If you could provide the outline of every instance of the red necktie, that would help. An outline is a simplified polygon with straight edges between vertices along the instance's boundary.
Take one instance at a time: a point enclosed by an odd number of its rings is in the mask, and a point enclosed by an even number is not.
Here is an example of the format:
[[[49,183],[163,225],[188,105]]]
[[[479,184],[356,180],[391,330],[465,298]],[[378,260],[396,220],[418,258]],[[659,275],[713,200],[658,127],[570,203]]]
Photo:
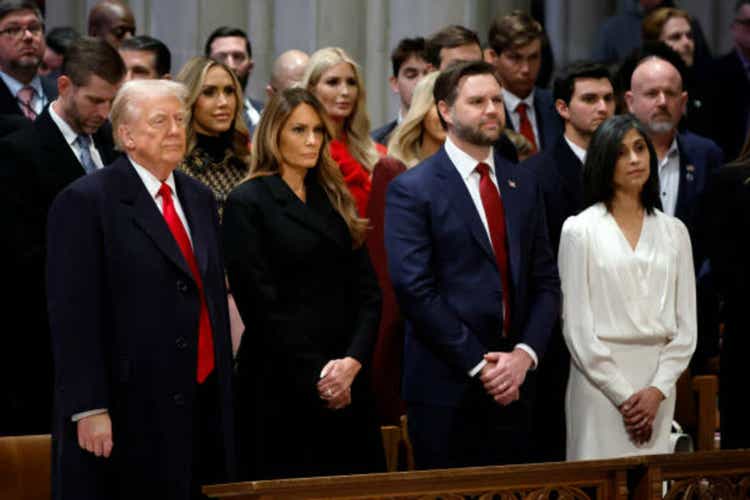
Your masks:
[[[519,132],[526,138],[531,146],[531,154],[535,154],[538,150],[532,126],[527,114],[528,105],[521,101],[516,107],[516,112],[518,113],[520,122]]]
[[[173,202],[171,188],[163,181],[159,191],[162,198],[163,216],[185,259],[192,273],[198,288],[201,302],[199,321],[198,353],[197,382],[201,384],[214,369],[214,354],[213,337],[201,278],[197,264],[187,232],[175,210]]]
[[[492,244],[494,250],[503,288],[502,294],[504,311],[503,336],[507,336],[510,328],[510,284],[508,262],[504,207],[497,188],[489,176],[489,165],[480,162],[475,169],[480,175],[479,189],[481,199],[488,225]]]

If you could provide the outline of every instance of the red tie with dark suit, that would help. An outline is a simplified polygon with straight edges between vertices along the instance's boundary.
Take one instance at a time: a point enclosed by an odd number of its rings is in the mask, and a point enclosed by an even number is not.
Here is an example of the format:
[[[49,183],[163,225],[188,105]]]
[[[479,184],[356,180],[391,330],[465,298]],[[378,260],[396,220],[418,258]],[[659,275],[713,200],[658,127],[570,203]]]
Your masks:
[[[503,336],[508,336],[510,325],[510,287],[504,207],[497,188],[490,178],[489,167],[486,163],[478,163],[476,169],[480,176],[479,191],[489,229],[491,241],[500,275],[503,288],[502,294],[504,311],[503,330]]]
[[[163,181],[159,190],[162,200],[163,216],[183,255],[192,273],[198,288],[201,303],[199,321],[198,353],[197,382],[201,384],[214,369],[214,352],[213,337],[202,282],[197,263],[187,232],[175,210],[173,201],[171,188]]]
[[[528,105],[521,101],[516,107],[516,111],[519,116],[519,131],[527,140],[532,147],[531,154],[535,154],[538,150],[532,125],[528,117]]]

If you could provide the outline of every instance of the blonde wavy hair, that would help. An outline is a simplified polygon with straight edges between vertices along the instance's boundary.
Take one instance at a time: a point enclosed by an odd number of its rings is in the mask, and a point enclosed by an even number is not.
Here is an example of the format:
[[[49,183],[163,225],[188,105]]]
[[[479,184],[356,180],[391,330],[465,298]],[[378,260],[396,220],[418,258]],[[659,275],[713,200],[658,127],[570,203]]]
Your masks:
[[[440,73],[436,71],[425,76],[414,88],[411,105],[409,110],[392,134],[388,144],[388,154],[402,162],[407,168],[411,168],[421,161],[421,145],[424,133],[424,119],[435,104],[433,93],[435,82]]]
[[[281,174],[282,157],[279,147],[280,136],[284,126],[291,115],[298,106],[306,104],[313,108],[325,126],[325,130],[318,161],[312,172],[333,206],[342,217],[348,227],[355,249],[363,244],[368,230],[368,220],[359,217],[355,201],[345,184],[340,169],[330,155],[328,147],[331,135],[323,107],[312,93],[302,88],[291,88],[275,93],[264,109],[255,132],[248,179],[264,176]]]
[[[231,77],[235,90],[236,107],[232,127],[233,134],[232,141],[232,148],[237,156],[246,163],[250,161],[249,140],[249,132],[242,117],[242,110],[244,100],[240,84],[233,71],[223,63],[201,56],[197,56],[188,60],[181,69],[176,77],[176,81],[183,83],[188,88],[187,108],[189,113],[187,129],[187,150],[188,154],[196,147],[197,141],[193,118],[195,105],[202,91],[206,76],[209,70],[215,67],[219,67],[225,70]]]
[[[375,164],[379,159],[379,155],[369,134],[370,128],[370,122],[366,107],[366,93],[364,83],[359,65],[340,47],[327,47],[314,52],[311,56],[306,68],[301,84],[305,88],[314,94],[314,88],[320,80],[324,72],[336,65],[343,62],[347,63],[351,66],[357,82],[358,94],[354,109],[349,117],[345,120],[343,129],[346,136],[346,141],[350,154],[371,173]]]

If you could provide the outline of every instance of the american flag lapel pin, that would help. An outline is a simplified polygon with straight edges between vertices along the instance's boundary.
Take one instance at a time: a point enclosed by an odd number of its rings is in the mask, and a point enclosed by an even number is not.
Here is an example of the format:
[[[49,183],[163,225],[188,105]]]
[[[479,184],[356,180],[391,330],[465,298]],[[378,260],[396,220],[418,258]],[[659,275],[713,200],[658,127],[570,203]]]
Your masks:
[[[511,179],[509,179],[508,182],[509,187],[513,189],[517,188],[516,187],[516,183]]]
[[[686,180],[689,182],[693,182],[694,178],[695,166],[691,164],[687,164],[685,168],[686,168]]]

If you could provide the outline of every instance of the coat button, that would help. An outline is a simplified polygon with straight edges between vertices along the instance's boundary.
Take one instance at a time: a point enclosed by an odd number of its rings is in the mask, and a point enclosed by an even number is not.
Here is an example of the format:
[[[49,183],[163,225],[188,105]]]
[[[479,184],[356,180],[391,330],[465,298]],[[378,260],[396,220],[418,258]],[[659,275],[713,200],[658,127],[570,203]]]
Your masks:
[[[187,283],[183,280],[178,280],[176,284],[179,291],[184,293],[187,292],[188,288],[188,287]]]
[[[184,394],[180,393],[175,393],[173,397],[174,403],[175,401],[176,406],[184,406],[185,402]]]
[[[176,345],[178,349],[183,350],[187,348],[187,342],[184,337],[181,336],[176,339]]]

